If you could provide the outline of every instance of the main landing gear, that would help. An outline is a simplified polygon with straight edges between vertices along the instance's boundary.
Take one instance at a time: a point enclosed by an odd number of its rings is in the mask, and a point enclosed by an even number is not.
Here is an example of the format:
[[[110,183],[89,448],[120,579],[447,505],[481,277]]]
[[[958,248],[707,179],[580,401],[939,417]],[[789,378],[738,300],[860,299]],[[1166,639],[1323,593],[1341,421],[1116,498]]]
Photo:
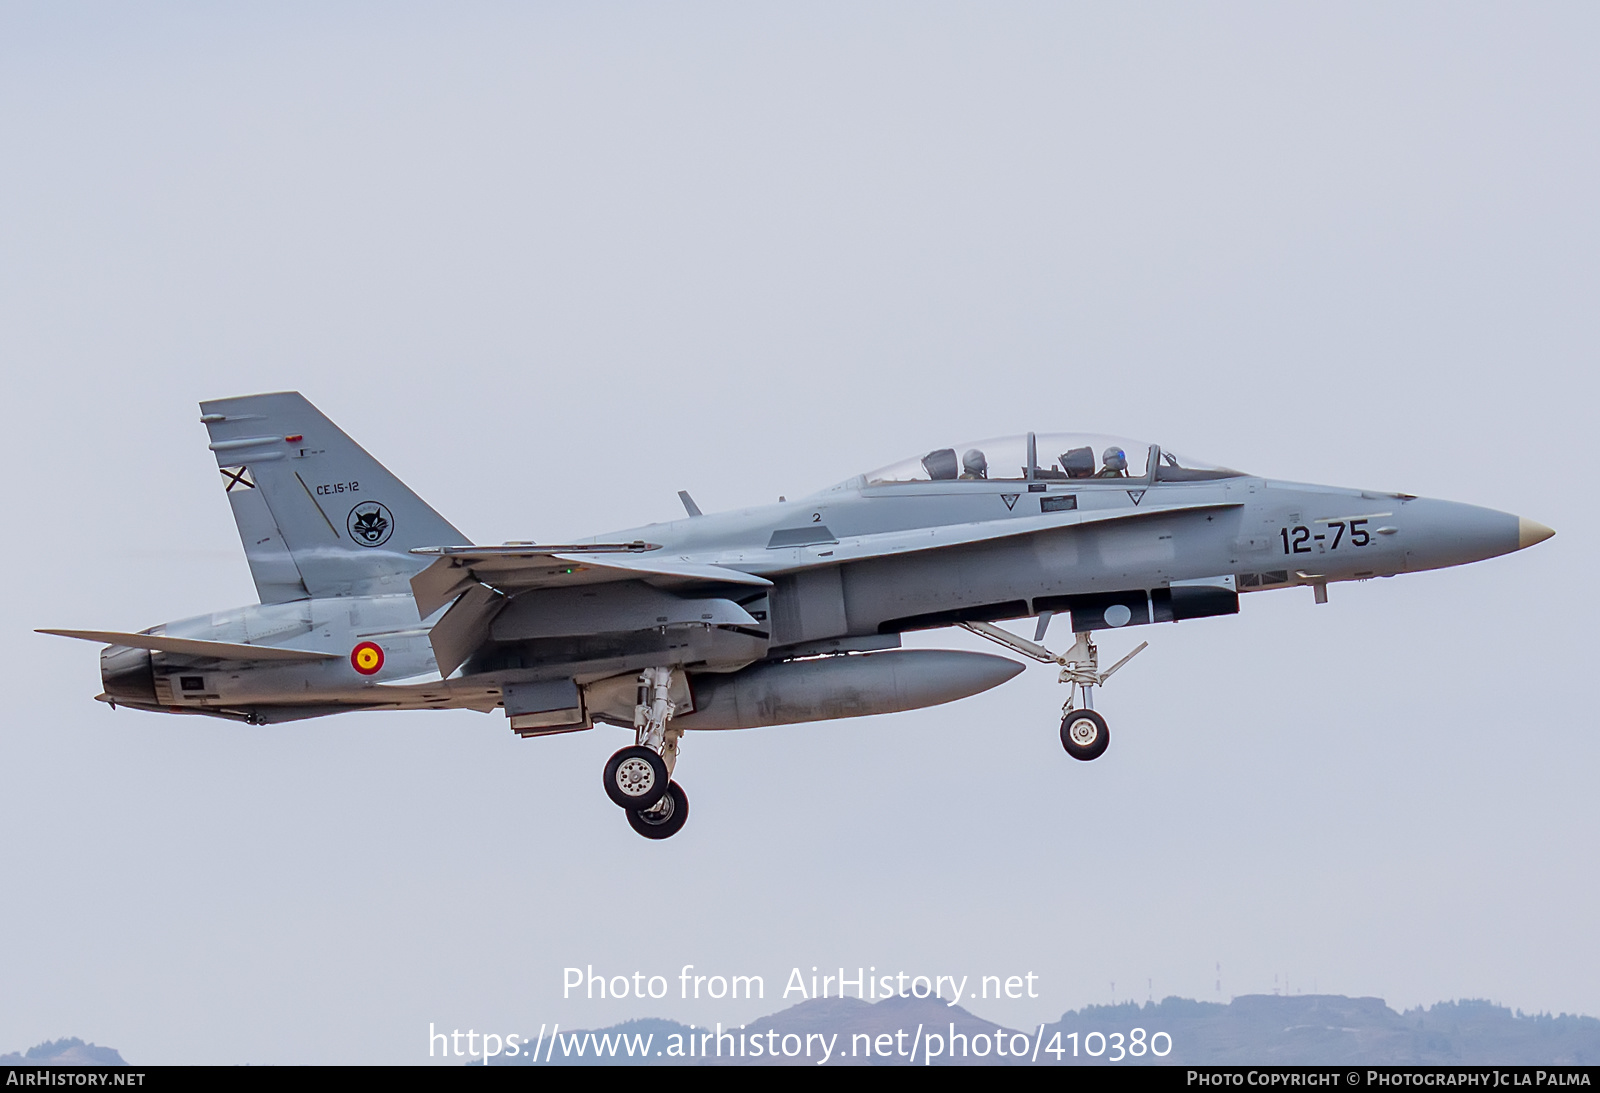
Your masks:
[[[641,672],[634,715],[637,743],[616,752],[605,766],[604,787],[609,798],[626,811],[630,825],[645,838],[667,839],[682,829],[688,817],[688,800],[683,788],[670,778],[676,761],[681,733],[668,726],[676,708],[669,698],[672,676],[671,668],[650,668]]]
[[[1098,669],[1098,650],[1088,630],[1075,633],[1075,643],[1065,654],[1057,654],[1035,642],[1029,641],[989,623],[974,622],[961,624],[968,630],[1035,660],[1060,665],[1058,681],[1072,687],[1062,710],[1060,740],[1067,754],[1081,761],[1093,760],[1105,752],[1109,744],[1109,732],[1106,720],[1093,708],[1093,688],[1102,685],[1117,671],[1149,645],[1144,641],[1105,672]]]

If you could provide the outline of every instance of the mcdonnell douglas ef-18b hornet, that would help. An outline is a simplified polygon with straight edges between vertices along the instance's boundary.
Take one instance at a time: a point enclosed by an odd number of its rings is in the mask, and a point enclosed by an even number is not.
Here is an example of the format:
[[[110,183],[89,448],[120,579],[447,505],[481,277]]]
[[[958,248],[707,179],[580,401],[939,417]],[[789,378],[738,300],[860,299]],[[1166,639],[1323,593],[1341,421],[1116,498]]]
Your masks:
[[[687,818],[687,797],[673,776],[684,731],[751,728],[916,709],[988,691],[1023,670],[1013,658],[967,651],[900,648],[904,632],[960,625],[1023,657],[1055,665],[1069,690],[1059,729],[1063,748],[1076,760],[1103,754],[1110,736],[1092,694],[1136,652],[1101,670],[1095,631],[1237,613],[1241,593],[1308,585],[1321,604],[1330,584],[1463,564],[1525,548],[1553,534],[1547,526],[1498,511],[1409,495],[1281,482],[1189,459],[1157,445],[1101,436],[1036,433],[936,448],[798,500],[708,516],[681,492],[686,518],[563,544],[474,545],[296,392],[202,402],[202,414],[261,603],[134,632],[43,630],[101,643],[102,700],[112,706],[220,717],[261,725],[357,710],[503,709],[512,729],[526,738],[618,724],[636,735],[606,763],[603,787],[641,835],[660,840],[678,832]],[[1042,645],[1053,617],[1066,614],[1075,643],[1061,654]],[[1031,641],[994,623],[1036,617]]]

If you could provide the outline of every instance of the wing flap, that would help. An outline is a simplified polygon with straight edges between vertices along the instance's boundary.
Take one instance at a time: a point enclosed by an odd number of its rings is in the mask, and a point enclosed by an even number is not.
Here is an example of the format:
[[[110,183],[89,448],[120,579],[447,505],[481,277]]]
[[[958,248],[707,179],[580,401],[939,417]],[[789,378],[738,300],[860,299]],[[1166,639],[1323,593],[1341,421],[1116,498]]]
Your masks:
[[[488,636],[489,626],[496,614],[504,607],[506,599],[502,594],[480,583],[472,583],[430,631],[430,641],[441,678],[447,678],[472,656]]]
[[[39,629],[38,633],[67,637],[109,645],[137,648],[188,656],[243,661],[302,661],[324,659],[343,659],[343,654],[269,646],[263,646],[157,635],[102,631]]]

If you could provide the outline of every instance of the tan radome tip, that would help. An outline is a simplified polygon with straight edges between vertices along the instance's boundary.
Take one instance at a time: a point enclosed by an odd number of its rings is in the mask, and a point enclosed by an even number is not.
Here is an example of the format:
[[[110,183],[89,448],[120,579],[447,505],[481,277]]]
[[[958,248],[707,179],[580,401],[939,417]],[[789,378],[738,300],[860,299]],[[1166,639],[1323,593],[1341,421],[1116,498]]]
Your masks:
[[[1554,530],[1539,522],[1519,517],[1519,549],[1523,549],[1543,541],[1551,537],[1555,534]]]

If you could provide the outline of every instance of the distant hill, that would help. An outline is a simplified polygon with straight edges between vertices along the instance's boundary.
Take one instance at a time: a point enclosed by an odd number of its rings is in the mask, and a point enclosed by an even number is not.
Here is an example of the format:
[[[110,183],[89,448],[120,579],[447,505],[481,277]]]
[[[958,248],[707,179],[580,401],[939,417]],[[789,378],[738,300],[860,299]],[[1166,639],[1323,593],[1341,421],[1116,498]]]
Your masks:
[[[1038,1064],[1105,1065],[1113,1062],[1119,1033],[1124,1053],[1138,1039],[1148,1046],[1158,1032],[1170,1037],[1170,1050],[1159,1058],[1148,1049],[1117,1064],[1216,1065],[1408,1065],[1594,1065],[1600,1062],[1600,1019],[1571,1015],[1525,1015],[1485,1001],[1448,1002],[1398,1013],[1379,999],[1324,995],[1248,995],[1224,1004],[1169,998],[1157,1003],[1086,1007],[1044,1027]],[[554,1046],[547,1037],[534,1060],[532,1043],[517,1057],[491,1058],[491,1065],[714,1065],[745,1064],[816,1065],[830,1049],[830,1063],[905,1065],[911,1045],[920,1042],[915,1061],[921,1065],[933,1035],[940,1050],[932,1063],[1020,1065],[1034,1061],[1032,1046],[1037,1029],[1011,1030],[935,999],[894,998],[875,1003],[839,998],[807,1001],[736,1028],[723,1028],[719,1054],[715,1031],[663,1019],[639,1020],[595,1030],[562,1031]],[[1010,1052],[1023,1043],[1028,1055],[1019,1059]]]
[[[22,1053],[12,1053],[0,1055],[0,1065],[101,1066],[127,1066],[117,1050],[87,1043],[77,1038],[68,1038],[39,1044]]]

